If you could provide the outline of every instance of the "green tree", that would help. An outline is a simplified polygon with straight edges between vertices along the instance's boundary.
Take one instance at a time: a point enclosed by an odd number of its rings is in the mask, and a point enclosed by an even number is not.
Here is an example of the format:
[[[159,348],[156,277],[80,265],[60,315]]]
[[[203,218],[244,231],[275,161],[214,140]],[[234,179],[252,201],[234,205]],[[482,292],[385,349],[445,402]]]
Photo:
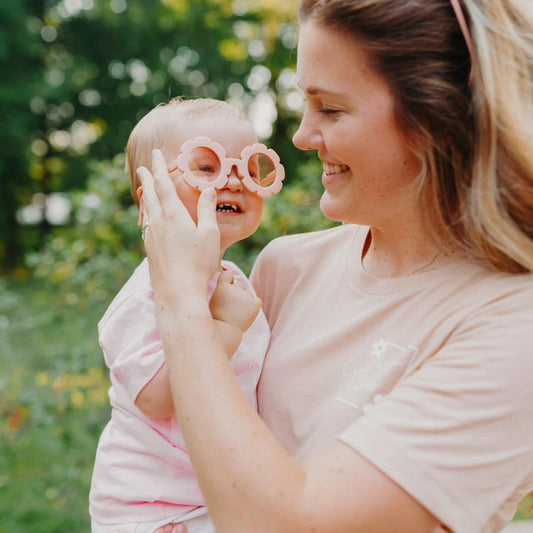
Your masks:
[[[320,214],[317,205],[320,187],[317,162],[294,148],[290,139],[296,128],[301,98],[295,81],[296,2],[207,0],[188,2],[181,0],[73,0],[49,3],[42,18],[35,16],[29,26],[39,33],[45,83],[31,98],[28,108],[38,126],[29,134],[32,140],[30,175],[33,179],[26,198],[37,191],[46,194],[62,191],[72,208],[69,222],[52,231],[44,220],[40,226],[43,237],[33,249],[29,263],[36,273],[57,283],[63,298],[108,298],[142,254],[135,222],[135,216],[120,158],[128,136],[135,123],[152,107],[175,96],[208,96],[229,100],[244,107],[257,122],[260,135],[280,153],[287,175],[283,193],[267,203],[263,225],[251,239],[232,248],[228,255],[248,271],[258,251],[275,235],[319,228],[329,224]],[[95,200],[99,207],[89,211],[84,203],[89,198]]]
[[[43,2],[24,0],[3,0],[0,4],[0,70],[2,74],[2,81],[0,85],[0,115],[2,119],[2,128],[0,128],[0,177],[2,194],[0,194],[0,265],[13,266],[20,254],[26,243],[15,218],[16,206],[27,203],[33,186],[28,177],[30,163],[29,158],[31,132],[38,129],[39,118],[31,112],[28,104],[32,96],[43,83],[42,54],[41,38],[30,30],[31,23],[41,17],[44,9]]]
[[[267,125],[259,132],[280,154],[287,169],[287,184],[298,179],[297,169],[307,157],[292,148],[290,140],[297,123],[298,101],[294,70],[296,35],[296,2],[208,0],[189,2],[182,0],[51,0],[47,2],[4,0],[0,9],[2,25],[7,30],[0,34],[3,70],[10,74],[0,93],[0,109],[9,121],[0,145],[0,168],[3,190],[3,223],[0,230],[0,265],[11,267],[26,249],[40,249],[52,221],[43,216],[49,194],[85,188],[91,160],[109,160],[123,151],[128,135],[136,121],[153,106],[175,96],[210,96],[240,103]],[[22,227],[16,224],[17,209],[34,201],[36,193],[41,193],[33,213],[41,223]]]

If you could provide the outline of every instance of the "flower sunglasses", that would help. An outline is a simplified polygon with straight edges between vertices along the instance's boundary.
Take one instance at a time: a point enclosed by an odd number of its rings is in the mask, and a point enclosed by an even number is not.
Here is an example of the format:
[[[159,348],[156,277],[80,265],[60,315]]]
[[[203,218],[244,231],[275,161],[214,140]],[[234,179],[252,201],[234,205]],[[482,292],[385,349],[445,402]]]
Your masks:
[[[183,174],[183,179],[191,187],[201,190],[209,187],[219,189],[224,187],[234,166],[236,167],[244,186],[252,192],[264,198],[278,193],[281,189],[285,174],[284,169],[276,152],[259,143],[244,148],[239,158],[228,158],[222,145],[206,137],[197,137],[193,140],[188,140],[182,145],[180,154],[168,168],[169,174],[179,169]]]

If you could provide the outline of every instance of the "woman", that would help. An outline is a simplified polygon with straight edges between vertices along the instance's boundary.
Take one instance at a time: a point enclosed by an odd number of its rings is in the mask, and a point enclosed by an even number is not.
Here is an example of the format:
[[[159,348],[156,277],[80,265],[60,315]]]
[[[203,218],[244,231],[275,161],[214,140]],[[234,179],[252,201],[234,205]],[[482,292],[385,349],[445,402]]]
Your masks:
[[[261,254],[251,275],[273,332],[258,392],[261,418],[249,407],[234,381],[228,362],[213,330],[205,296],[206,285],[217,266],[218,250],[214,192],[205,192],[200,199],[197,228],[174,195],[161,154],[154,152],[153,175],[140,168],[149,220],[145,240],[176,410],[209,511],[218,532],[405,532],[452,531],[461,533],[498,532],[510,521],[521,498],[533,489],[533,343],[533,145],[532,36],[519,14],[507,0],[431,0],[301,0],[298,75],[308,103],[294,143],[303,150],[316,150],[324,166],[321,208],[329,218],[346,223],[328,231],[275,239]]]

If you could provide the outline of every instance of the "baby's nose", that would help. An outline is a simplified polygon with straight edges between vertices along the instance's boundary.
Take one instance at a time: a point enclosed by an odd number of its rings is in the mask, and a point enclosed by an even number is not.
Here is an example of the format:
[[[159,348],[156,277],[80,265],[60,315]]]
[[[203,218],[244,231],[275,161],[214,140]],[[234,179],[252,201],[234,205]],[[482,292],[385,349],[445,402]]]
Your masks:
[[[233,165],[230,170],[230,172],[228,176],[228,180],[225,187],[229,189],[236,190],[242,190],[243,186],[242,181],[242,176],[240,176],[237,165]]]

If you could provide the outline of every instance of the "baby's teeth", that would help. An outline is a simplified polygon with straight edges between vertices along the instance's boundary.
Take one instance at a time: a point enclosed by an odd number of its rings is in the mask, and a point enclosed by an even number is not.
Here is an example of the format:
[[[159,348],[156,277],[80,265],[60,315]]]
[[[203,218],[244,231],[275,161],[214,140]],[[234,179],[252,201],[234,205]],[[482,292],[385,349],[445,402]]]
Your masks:
[[[236,204],[232,204],[222,203],[224,204],[219,204],[218,203],[217,208],[222,209],[230,209],[234,211],[238,211],[238,208]]]

